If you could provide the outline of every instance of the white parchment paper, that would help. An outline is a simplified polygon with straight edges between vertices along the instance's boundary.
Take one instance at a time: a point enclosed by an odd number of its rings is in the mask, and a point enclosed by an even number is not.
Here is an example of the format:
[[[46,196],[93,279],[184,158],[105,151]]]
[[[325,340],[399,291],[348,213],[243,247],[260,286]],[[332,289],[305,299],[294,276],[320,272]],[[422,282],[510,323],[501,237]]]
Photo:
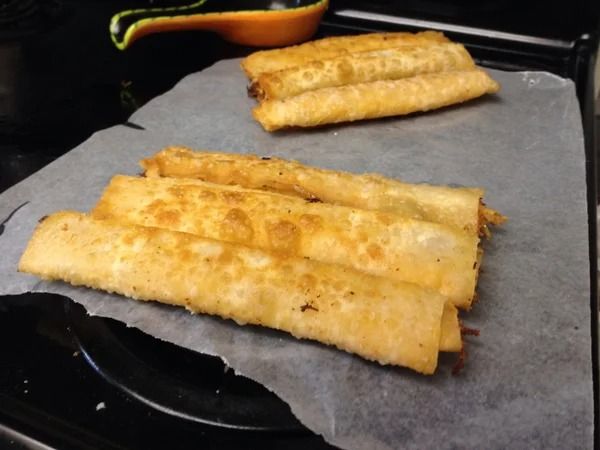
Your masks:
[[[503,85],[500,94],[431,113],[303,131],[288,131],[268,135],[250,116],[254,101],[246,97],[246,81],[234,59],[184,78],[173,90],[153,100],[129,119],[146,130],[118,126],[98,132],[81,145],[0,196],[0,219],[24,201],[31,202],[15,214],[0,237],[0,294],[13,294],[31,291],[61,293],[82,304],[92,314],[115,318],[154,336],[200,352],[221,356],[237,371],[265,385],[287,402],[300,421],[331,443],[347,449],[500,448],[592,448],[593,416],[588,245],[583,137],[573,83],[549,74],[489,71]],[[319,166],[357,172],[373,171],[412,182],[484,186],[487,203],[511,218],[487,245],[479,289],[480,301],[465,318],[467,325],[481,329],[481,337],[468,339],[469,356],[465,370],[458,377],[450,376],[450,361],[443,362],[435,376],[423,377],[404,369],[384,367],[312,342],[294,340],[285,334],[255,327],[240,327],[227,320],[192,315],[177,308],[131,300],[59,283],[48,283],[16,272],[17,262],[39,218],[58,209],[90,210],[113,174],[139,172],[137,161],[172,143],[197,148],[276,155]]]

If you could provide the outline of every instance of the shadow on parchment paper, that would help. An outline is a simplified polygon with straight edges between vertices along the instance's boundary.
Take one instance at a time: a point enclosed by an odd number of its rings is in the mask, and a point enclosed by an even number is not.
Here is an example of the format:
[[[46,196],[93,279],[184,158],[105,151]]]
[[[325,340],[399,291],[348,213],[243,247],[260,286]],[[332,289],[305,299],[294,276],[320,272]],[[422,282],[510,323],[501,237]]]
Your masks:
[[[345,352],[334,347],[322,344],[314,340],[306,339],[298,339],[286,332],[261,326],[248,324],[241,326],[237,324],[231,319],[224,319],[218,316],[198,314],[234,332],[241,327],[245,330],[257,335],[270,337],[271,341],[274,345],[273,350],[277,350],[280,345],[284,347],[290,343],[300,343],[305,346],[317,347],[326,352],[344,353],[348,357],[360,364],[365,364],[369,365],[377,370],[393,373],[405,378],[410,378],[419,383],[427,383],[432,381],[432,377],[426,377],[410,369],[403,367],[388,365],[382,365],[376,362],[367,360],[357,355]],[[441,352],[436,373],[441,373],[450,376],[451,373],[458,360],[458,354],[454,353],[446,354]],[[176,306],[155,302],[150,302],[157,308],[167,312],[182,309]],[[149,334],[143,329],[133,325],[133,327],[152,338],[159,340],[163,340],[159,337],[155,336]],[[134,304],[139,301],[120,296],[119,300],[133,303]],[[191,351],[200,355],[204,354],[211,355],[210,353],[205,353],[182,347],[187,350]],[[86,313],[91,316],[102,317],[103,314],[97,315],[86,310]],[[72,301],[68,296],[62,296],[66,299]],[[473,337],[469,337],[470,342],[474,340]]]

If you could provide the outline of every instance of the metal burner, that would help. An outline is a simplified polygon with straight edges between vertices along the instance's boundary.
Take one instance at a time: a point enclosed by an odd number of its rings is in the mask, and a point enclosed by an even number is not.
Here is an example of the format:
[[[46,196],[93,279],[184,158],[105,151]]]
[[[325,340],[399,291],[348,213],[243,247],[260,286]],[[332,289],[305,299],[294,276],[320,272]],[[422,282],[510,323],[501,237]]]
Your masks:
[[[292,414],[288,406],[276,396],[260,385],[227,369],[219,358],[200,354],[153,338],[136,329],[126,327],[122,324],[113,320],[86,316],[82,309],[67,305],[67,313],[75,338],[89,364],[108,382],[140,401],[164,413],[184,419],[223,428],[252,431],[303,432],[304,428]]]

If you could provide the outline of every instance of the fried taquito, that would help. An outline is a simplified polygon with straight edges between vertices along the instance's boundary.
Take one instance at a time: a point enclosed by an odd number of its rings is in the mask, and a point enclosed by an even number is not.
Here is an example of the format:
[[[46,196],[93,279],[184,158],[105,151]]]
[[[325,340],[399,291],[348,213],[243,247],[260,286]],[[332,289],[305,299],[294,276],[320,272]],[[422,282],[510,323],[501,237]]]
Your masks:
[[[19,270],[50,280],[59,280],[119,294],[139,300],[152,300],[185,307],[194,312],[212,314],[244,324],[255,324],[286,331],[299,338],[313,339],[381,363],[404,366],[425,374],[432,374],[436,368],[441,336],[441,325],[446,298],[435,292],[413,284],[396,282],[339,266],[200,237],[192,234],[155,228],[121,224],[108,220],[97,220],[77,212],[59,212],[49,216],[38,225],[19,263]]]

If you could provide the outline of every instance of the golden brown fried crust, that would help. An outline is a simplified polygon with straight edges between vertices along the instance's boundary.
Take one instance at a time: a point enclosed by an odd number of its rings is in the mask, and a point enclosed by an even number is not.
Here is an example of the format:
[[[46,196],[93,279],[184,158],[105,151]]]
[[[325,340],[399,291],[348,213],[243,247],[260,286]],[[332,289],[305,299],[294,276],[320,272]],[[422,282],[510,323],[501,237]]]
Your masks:
[[[201,151],[195,151],[182,147],[169,147],[140,162],[148,177],[160,177],[194,178],[220,184],[237,185],[248,188],[272,191],[304,198],[318,198],[323,202],[370,210],[388,211],[410,218],[454,226],[469,233],[477,234],[485,223],[480,201],[484,190],[473,188],[454,188],[421,184],[410,184],[377,175],[367,174],[357,174],[318,168],[278,158],[262,158],[254,155]]]
[[[480,69],[431,73],[403,79],[378,81],[319,89],[280,100],[266,100],[253,109],[253,115],[266,131],[275,131],[283,128],[296,127],[311,127],[337,123],[410,114],[416,112],[423,112],[462,102],[479,97],[485,94],[498,92],[499,86],[487,73]]]
[[[261,74],[299,66],[318,59],[331,58],[355,52],[374,50],[409,45],[429,45],[439,43],[448,42],[448,40],[442,33],[433,31],[425,31],[417,33],[400,32],[396,33],[375,33],[352,36],[344,36],[330,37],[280,49],[258,51],[245,58],[241,63],[241,67],[250,79],[254,80]]]
[[[440,343],[440,351],[447,352],[459,352],[462,347],[462,341],[461,324],[458,315],[458,310],[449,301],[445,306],[442,319]]]
[[[472,69],[476,66],[469,54],[462,45],[453,43],[443,43],[438,45],[410,46],[355,53],[311,62],[304,65],[262,74],[251,83],[251,91],[260,100],[289,98],[302,93],[319,89],[386,80],[395,80],[430,73]]]
[[[126,223],[170,229],[273,251],[284,252],[333,264],[345,265],[371,274],[414,283],[439,291],[459,307],[468,308],[474,293],[477,273],[473,268],[477,263],[477,237],[462,232],[453,227],[429,222],[409,219],[396,214],[352,208],[318,202],[308,202],[301,198],[231,186],[225,186],[188,179],[114,176],[92,213],[93,218],[116,217]]]
[[[199,237],[191,234],[154,228],[120,224],[112,220],[95,220],[83,214],[65,211],[52,214],[38,226],[19,263],[19,270],[50,280],[62,280],[70,283],[117,293],[139,300],[152,300],[185,307],[192,311],[215,315],[234,320],[240,324],[255,324],[286,331],[299,338],[313,339],[382,363],[408,367],[425,374],[432,374],[436,368],[441,336],[441,323],[446,299],[437,293],[411,284],[395,282],[338,266]]]

